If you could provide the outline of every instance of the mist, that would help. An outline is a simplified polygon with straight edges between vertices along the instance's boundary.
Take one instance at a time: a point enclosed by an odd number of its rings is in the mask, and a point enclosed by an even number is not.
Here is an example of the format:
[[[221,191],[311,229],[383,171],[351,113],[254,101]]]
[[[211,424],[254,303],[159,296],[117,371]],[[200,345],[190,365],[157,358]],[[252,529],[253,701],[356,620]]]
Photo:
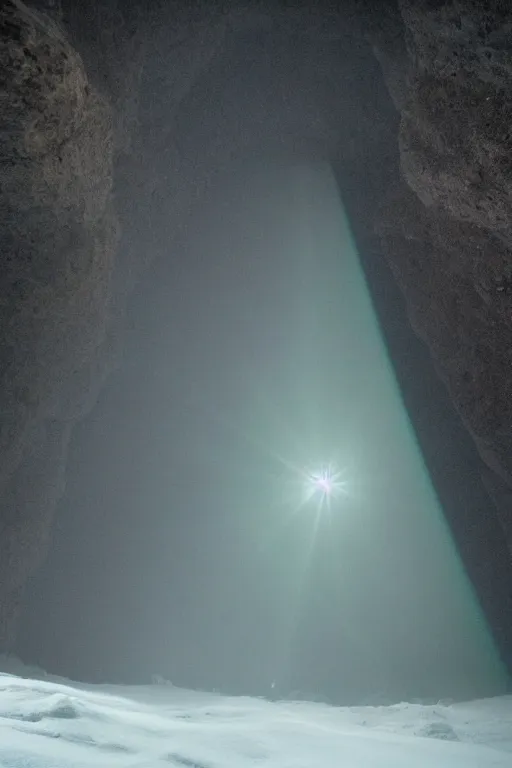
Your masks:
[[[55,527],[51,556],[30,585],[19,640],[21,654],[50,671],[84,680],[146,682],[156,673],[181,686],[236,693],[279,696],[301,695],[345,704],[368,700],[485,696],[504,691],[505,675],[479,604],[458,555],[427,470],[381,334],[335,179],[327,163],[270,165],[261,162],[220,177],[196,209],[182,237],[142,283],[132,305],[124,363],[101,394],[96,410],[75,430],[66,492]],[[311,480],[329,469],[337,491],[325,495]]]

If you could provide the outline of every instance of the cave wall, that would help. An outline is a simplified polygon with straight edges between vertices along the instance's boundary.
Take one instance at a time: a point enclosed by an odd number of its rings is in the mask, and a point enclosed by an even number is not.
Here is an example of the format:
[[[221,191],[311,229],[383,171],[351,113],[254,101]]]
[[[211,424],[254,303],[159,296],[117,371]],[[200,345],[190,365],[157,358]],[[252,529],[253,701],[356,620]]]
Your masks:
[[[512,136],[510,132],[512,60],[509,41],[512,13],[503,3],[463,2],[442,3],[402,1],[400,5],[406,32],[405,87],[401,90],[399,142],[401,173],[382,208],[379,227],[386,256],[407,301],[411,325],[429,347],[434,363],[486,465],[484,477],[495,504],[512,553],[512,349],[510,343],[512,327],[511,160]]]
[[[10,643],[23,587],[29,573],[38,566],[46,550],[52,515],[62,489],[66,450],[72,424],[89,408],[106,372],[109,314],[109,281],[114,267],[119,225],[112,203],[113,153],[113,112],[106,98],[90,85],[80,57],[57,25],[20,4],[6,3],[1,7],[1,113],[0,123],[1,183],[0,233],[2,254],[1,281],[0,488],[2,512],[0,526],[0,644],[4,647]]]
[[[2,327],[1,374],[0,648],[12,647],[25,582],[47,554],[54,512],[63,488],[67,448],[74,424],[90,411],[106,377],[119,360],[126,303],[152,258],[165,257],[212,178],[244,157],[324,156],[337,168],[342,190],[353,193],[352,211],[368,275],[386,279],[375,263],[384,255],[406,300],[411,326],[428,347],[437,370],[481,455],[468,460],[474,475],[483,472],[512,552],[510,346],[511,300],[508,102],[509,62],[505,39],[512,19],[508,11],[485,12],[479,2],[377,4],[349,1],[338,12],[307,4],[297,8],[211,4],[153,3],[148,11],[138,2],[58,3],[9,1],[1,8],[2,111],[0,121],[2,270],[0,288]],[[209,106],[216,98],[215,84],[231,74],[220,53],[257,35],[273,37],[273,51],[280,51],[280,40],[292,40],[301,55],[270,60],[268,90],[254,82],[252,102],[244,83],[239,84],[248,114],[242,128],[236,127],[241,105],[220,114]],[[292,104],[284,87],[291,66],[295,72]],[[484,539],[494,512],[485,509],[480,517]],[[381,68],[388,92],[368,63],[371,54]],[[499,555],[495,532],[488,540],[488,557]],[[472,509],[467,525],[478,525],[478,510]],[[464,539],[464,509],[457,520]],[[483,508],[487,499],[475,478]]]

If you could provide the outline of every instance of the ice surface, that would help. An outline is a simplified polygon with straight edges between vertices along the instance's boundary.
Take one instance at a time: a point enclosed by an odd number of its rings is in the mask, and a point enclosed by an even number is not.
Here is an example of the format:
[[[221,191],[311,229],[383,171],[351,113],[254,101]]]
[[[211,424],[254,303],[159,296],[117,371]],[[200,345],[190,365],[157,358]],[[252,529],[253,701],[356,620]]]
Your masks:
[[[236,698],[178,689],[168,685],[137,687],[89,686],[44,676],[4,663],[0,678],[0,768],[69,768],[73,766],[108,766],[196,768],[379,768],[437,768],[456,766],[462,768],[512,767],[512,696],[460,704],[428,706],[404,703],[396,706],[339,708],[304,702],[274,703],[259,699]]]

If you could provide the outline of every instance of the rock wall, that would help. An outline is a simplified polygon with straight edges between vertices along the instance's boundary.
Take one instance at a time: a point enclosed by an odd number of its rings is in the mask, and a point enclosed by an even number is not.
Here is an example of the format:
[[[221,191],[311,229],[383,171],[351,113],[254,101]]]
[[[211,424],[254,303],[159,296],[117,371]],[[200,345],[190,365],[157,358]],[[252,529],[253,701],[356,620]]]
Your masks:
[[[104,381],[120,359],[126,302],[151,260],[169,246],[209,170],[205,163],[192,168],[173,143],[170,126],[155,123],[151,107],[155,94],[146,92],[145,113],[140,109],[140,79],[147,53],[164,62],[156,71],[164,80],[152,80],[169,120],[221,43],[225,29],[223,9],[154,2],[150,10],[139,2],[108,1],[82,4],[41,0],[28,6],[20,0],[6,0],[0,8],[0,239],[3,258],[0,267],[0,457],[0,648],[12,647],[25,584],[46,557],[56,505],[64,489],[67,448],[74,424],[93,408]]]
[[[398,105],[401,117],[399,135],[401,177],[395,182],[382,209],[379,229],[388,261],[405,296],[413,328],[428,345],[437,368],[486,465],[485,480],[495,502],[512,553],[512,234],[512,135],[510,128],[512,113],[512,50],[510,46],[512,11],[504,4],[468,0],[443,3],[402,1],[400,5],[405,28],[407,55],[399,61],[403,87]]]
[[[0,179],[1,187],[0,232],[2,257],[0,289],[1,358],[0,377],[0,507],[0,645],[9,643],[24,581],[44,557],[53,513],[63,486],[64,460],[72,423],[88,409],[103,375],[91,370],[99,366],[109,321],[109,290],[118,236],[117,220],[112,205],[113,136],[110,104],[89,84],[81,59],[55,23],[18,2],[3,4],[0,14],[2,42],[0,50]]]

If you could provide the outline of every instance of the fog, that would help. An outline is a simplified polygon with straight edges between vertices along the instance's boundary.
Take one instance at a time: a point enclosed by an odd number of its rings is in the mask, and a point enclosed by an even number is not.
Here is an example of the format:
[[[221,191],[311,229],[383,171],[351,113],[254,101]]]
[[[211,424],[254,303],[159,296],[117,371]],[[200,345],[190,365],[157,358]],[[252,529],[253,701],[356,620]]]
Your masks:
[[[227,692],[284,696],[296,693],[348,704],[378,698],[463,698],[502,692],[505,678],[486,623],[456,551],[423,460],[389,361],[333,175],[325,164],[267,168],[263,164],[222,179],[192,220],[186,235],[140,288],[132,309],[125,360],[101,396],[97,408],[75,434],[66,495],[60,509],[50,558],[31,584],[19,644],[22,655],[52,671],[87,680],[146,682],[155,672],[179,685]],[[326,499],[307,479],[329,466],[337,473],[339,492]]]

